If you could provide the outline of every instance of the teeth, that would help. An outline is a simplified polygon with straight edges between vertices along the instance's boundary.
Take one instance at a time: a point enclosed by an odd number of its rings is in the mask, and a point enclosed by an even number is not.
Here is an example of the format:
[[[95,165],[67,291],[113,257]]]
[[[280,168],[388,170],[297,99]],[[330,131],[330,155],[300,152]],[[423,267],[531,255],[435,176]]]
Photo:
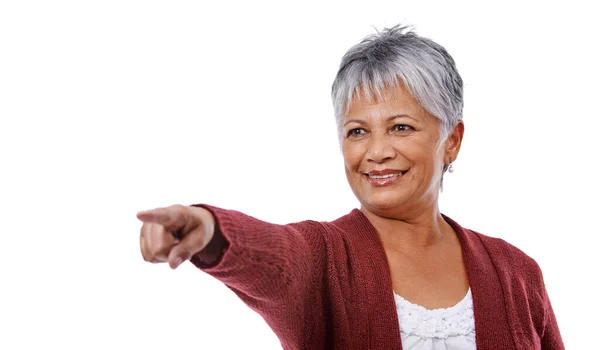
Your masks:
[[[402,173],[398,173],[396,174],[378,175],[369,175],[370,178],[377,179],[385,179],[394,177],[402,175],[400,174]]]

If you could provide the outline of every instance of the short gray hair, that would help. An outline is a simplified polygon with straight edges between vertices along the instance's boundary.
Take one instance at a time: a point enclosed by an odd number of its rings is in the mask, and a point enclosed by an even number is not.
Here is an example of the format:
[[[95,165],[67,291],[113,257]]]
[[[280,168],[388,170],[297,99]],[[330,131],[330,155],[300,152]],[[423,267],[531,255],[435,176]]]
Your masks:
[[[453,59],[443,47],[429,39],[417,35],[410,29],[400,24],[365,37],[362,41],[351,48],[343,57],[332,87],[332,97],[340,140],[342,139],[343,119],[355,95],[359,100],[362,93],[369,100],[381,99],[384,88],[395,88],[402,84],[425,110],[440,120],[442,136],[444,140],[462,117],[463,103],[463,84]]]

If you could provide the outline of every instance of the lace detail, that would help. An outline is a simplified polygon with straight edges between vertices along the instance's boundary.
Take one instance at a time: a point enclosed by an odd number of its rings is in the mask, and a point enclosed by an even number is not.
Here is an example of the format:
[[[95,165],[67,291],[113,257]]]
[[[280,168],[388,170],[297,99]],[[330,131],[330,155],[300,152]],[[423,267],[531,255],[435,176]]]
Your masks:
[[[424,338],[446,338],[456,336],[474,335],[475,330],[471,290],[469,289],[465,297],[453,307],[429,310],[419,305],[411,303],[400,296],[394,293],[399,320],[401,333],[410,334]]]

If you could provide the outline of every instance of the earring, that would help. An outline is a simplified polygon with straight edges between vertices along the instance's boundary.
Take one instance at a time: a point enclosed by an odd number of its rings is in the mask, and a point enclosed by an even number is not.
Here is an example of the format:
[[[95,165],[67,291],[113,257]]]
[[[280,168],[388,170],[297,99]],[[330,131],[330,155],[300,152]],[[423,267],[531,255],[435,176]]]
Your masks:
[[[453,165],[453,161],[451,157],[450,160],[448,164],[447,163],[448,167],[447,170],[449,171],[447,172],[453,173],[454,170]]]

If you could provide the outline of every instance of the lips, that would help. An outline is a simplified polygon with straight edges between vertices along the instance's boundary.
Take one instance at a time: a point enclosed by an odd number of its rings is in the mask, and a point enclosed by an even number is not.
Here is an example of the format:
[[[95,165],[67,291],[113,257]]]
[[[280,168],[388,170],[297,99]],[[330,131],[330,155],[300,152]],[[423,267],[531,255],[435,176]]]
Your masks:
[[[376,187],[388,186],[393,184],[397,182],[402,176],[406,174],[408,170],[388,169],[377,171],[375,170],[364,174],[366,177],[368,182],[372,185]]]
[[[366,175],[373,179],[383,179],[395,177],[400,176],[404,174],[405,173],[401,172],[399,173],[392,173],[384,175],[376,175],[368,174]]]
[[[401,175],[407,172],[407,170],[391,169],[385,169],[381,170],[373,170],[367,173],[364,174],[371,177],[377,177],[389,175]]]

